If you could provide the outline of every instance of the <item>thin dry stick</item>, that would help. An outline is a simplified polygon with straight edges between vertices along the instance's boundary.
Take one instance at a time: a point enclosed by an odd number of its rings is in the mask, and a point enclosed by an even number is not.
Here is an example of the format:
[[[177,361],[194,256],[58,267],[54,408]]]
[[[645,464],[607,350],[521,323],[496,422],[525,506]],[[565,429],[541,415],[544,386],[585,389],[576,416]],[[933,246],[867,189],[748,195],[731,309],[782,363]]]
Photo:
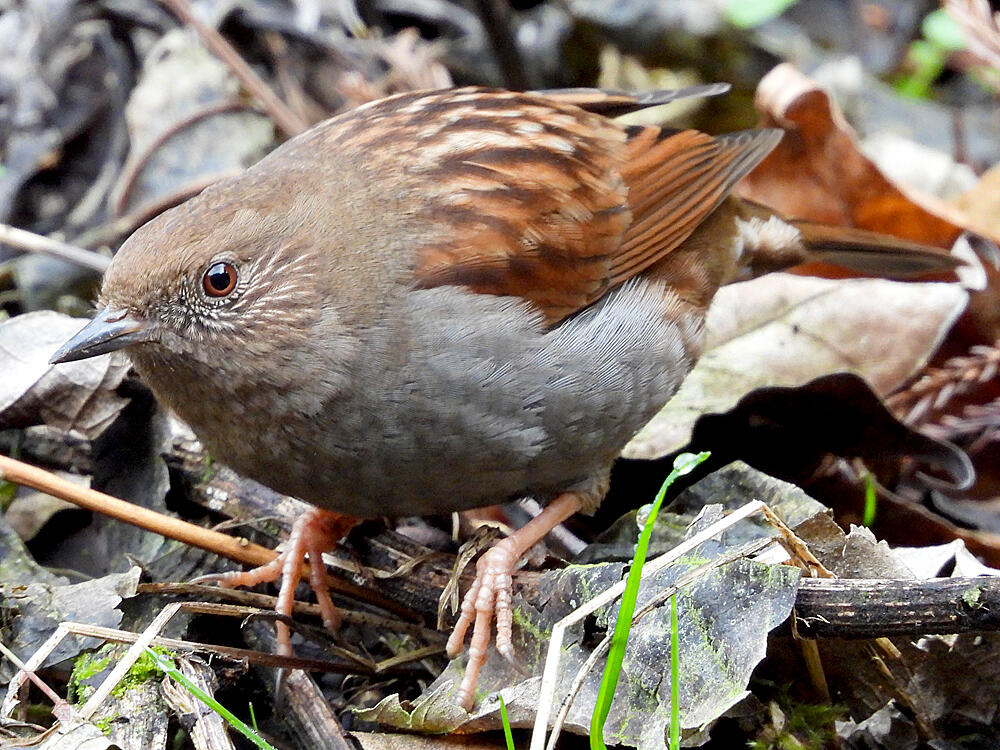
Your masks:
[[[218,554],[234,561],[256,566],[266,565],[278,556],[275,551],[248,541],[204,528],[133,504],[92,489],[78,486],[47,471],[4,456],[0,456],[0,479],[31,487],[82,507],[198,548]],[[331,576],[329,582],[331,588],[341,593],[369,602],[398,613],[405,613],[406,609],[366,588]],[[308,576],[308,567],[304,566],[303,575]]]
[[[779,533],[780,537],[778,541],[786,551],[791,559],[810,577],[829,578],[837,577],[815,557],[806,545],[769,506],[764,505],[762,513],[768,521]]]
[[[195,583],[162,582],[158,583],[140,583],[137,588],[137,593],[165,596],[178,596],[190,598],[208,596],[228,604],[250,607],[273,614],[276,606],[276,597],[243,589],[229,589]],[[411,621],[379,615],[371,612],[339,607],[342,621],[389,631],[409,634],[433,642],[445,642],[447,634]],[[293,615],[321,617],[322,613],[319,604],[297,600],[293,604]]]
[[[215,552],[235,561],[253,565],[262,565],[272,561],[277,556],[274,551],[248,541],[217,532],[138,506],[89,488],[81,487],[44,470],[4,456],[0,456],[0,478],[18,484],[25,485],[68,501],[76,505],[199,548]]]
[[[192,12],[187,0],[161,0],[178,18],[182,22],[195,30],[209,50],[229,66],[248,92],[258,100],[276,124],[288,137],[292,137],[308,129],[309,125],[285,104],[264,80],[258,76],[237,51],[215,30],[198,20]]]
[[[45,659],[66,636],[68,632],[61,623],[55,631],[22,665],[18,665],[19,671],[8,684],[6,695],[0,708],[0,717],[6,717],[12,714],[19,702],[18,694],[22,686],[29,676],[40,669]]]
[[[188,653],[200,653],[264,667],[303,669],[312,671],[370,675],[376,672],[376,665],[369,660],[363,660],[352,654],[350,659],[343,661],[320,660],[278,655],[249,649],[218,645],[158,636],[151,641],[151,645]],[[134,644],[140,636],[136,633],[80,623],[65,622],[67,632],[76,635],[101,639],[109,642]],[[253,610],[230,616],[246,616],[254,614]],[[192,610],[191,603],[183,603],[186,610]]]
[[[252,112],[264,116],[257,109],[242,101],[228,101],[210,105],[192,113],[172,123],[155,137],[139,154],[129,159],[123,169],[118,181],[122,186],[114,202],[113,212],[115,216],[122,216],[126,210],[136,181],[151,159],[163,145],[187,128],[212,117],[231,113]]]
[[[781,535],[781,544],[797,564],[813,578],[836,579],[836,575],[828,569],[816,558],[808,547],[769,507],[765,505],[763,512],[771,524],[777,528]],[[831,700],[828,685],[822,665],[816,639],[801,638],[802,649],[807,668],[818,692],[827,702]],[[898,660],[901,654],[887,637],[874,638],[874,644],[888,656]]]
[[[780,535],[779,542],[793,560],[808,576],[818,578],[835,578],[834,574],[821,563],[812,553],[807,546],[766,504],[762,510],[766,518],[778,531]],[[827,702],[832,702],[827,679],[816,639],[802,638],[799,643],[810,679],[819,696]]]
[[[805,665],[814,689],[822,702],[832,703],[832,698],[818,646],[816,639],[801,639],[800,647]]]
[[[379,661],[375,666],[375,675],[390,674],[394,670],[428,658],[445,654],[445,649],[443,644],[438,646],[428,646],[419,648]]]
[[[0,242],[24,251],[41,253],[91,269],[101,273],[105,271],[110,262],[109,258],[88,250],[5,224],[0,224]]]
[[[53,714],[62,721],[66,721],[72,718],[74,713],[73,707],[63,699],[46,683],[37,675],[34,669],[29,670],[21,660],[0,641],[0,653],[12,663],[26,679],[30,680],[53,704]]]

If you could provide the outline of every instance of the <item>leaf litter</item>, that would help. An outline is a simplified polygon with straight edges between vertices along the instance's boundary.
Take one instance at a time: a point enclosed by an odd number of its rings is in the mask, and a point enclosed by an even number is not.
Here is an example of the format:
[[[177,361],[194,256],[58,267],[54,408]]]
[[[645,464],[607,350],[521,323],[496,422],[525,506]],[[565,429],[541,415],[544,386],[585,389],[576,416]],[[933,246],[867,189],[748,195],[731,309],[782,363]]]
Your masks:
[[[995,375],[982,367],[967,387],[962,357],[988,359],[1000,336],[996,269],[986,262],[983,284],[910,284],[783,275],[726,288],[709,318],[709,351],[680,394],[629,447],[628,456],[665,460],[679,449],[719,448],[717,460],[659,521],[655,549],[670,549],[725,507],[765,498],[826,566],[845,577],[899,580],[920,576],[995,574],[977,558],[1000,561],[1000,545],[990,536],[997,425]],[[114,247],[140,222],[218,175],[246,165],[276,144],[276,129],[241,90],[236,78],[156,4],[99,3],[91,10],[59,2],[8,10],[0,22],[0,70],[12,73],[13,108],[0,107],[0,219],[93,248]],[[92,294],[93,274],[24,254],[0,270],[0,299],[10,320],[0,323],[0,443],[5,453],[84,476],[84,481],[159,510],[217,519],[220,508],[239,515],[239,500],[266,502],[269,496],[216,468],[156,407],[121,359],[103,357],[53,371],[46,359],[81,323],[37,308],[84,310]],[[513,60],[482,53],[490,27],[467,8],[436,0],[411,11],[421,31],[396,28],[396,17],[362,14],[385,38],[358,36],[359,18],[301,9],[291,20],[252,0],[203,4],[205,12],[297,110],[314,120],[374,96],[455,79],[500,84]],[[786,128],[784,144],[743,186],[744,194],[795,215],[896,233],[948,249],[963,231],[979,233],[971,243],[985,258],[997,238],[991,172],[957,199],[929,196],[866,156],[833,100],[800,72],[783,65],[766,77],[757,94],[763,124]],[[796,567],[743,558],[706,574],[681,594],[682,719],[686,745],[703,743],[736,721],[747,736],[767,737],[781,713],[766,680],[801,683],[801,656],[787,624],[800,580]],[[835,726],[844,747],[916,747],[921,738],[995,737],[997,695],[983,664],[995,662],[992,632],[895,640],[898,655],[882,650],[877,668],[870,641],[818,642],[830,689],[849,714]],[[153,535],[99,519],[52,545],[45,541],[61,515],[37,513],[28,547],[2,527],[3,641],[27,651],[62,618],[78,617],[86,603],[100,621],[140,629],[163,604],[156,596],[132,595],[131,554],[154,580],[187,577],[211,563]],[[483,691],[502,690],[516,726],[532,723],[547,632],[567,610],[620,579],[637,533],[634,509],[652,494],[638,491],[632,462],[623,462],[612,492],[614,515],[582,555],[519,576],[517,670],[493,653],[483,677]],[[578,85],[565,56],[567,38],[587,48],[577,22],[641,49],[686,11],[640,13],[638,0],[614,17],[585,3],[544,3],[513,13],[532,86]],[[663,747],[668,630],[662,606],[636,622],[607,740],[642,747]],[[455,712],[447,693],[457,667],[428,661],[430,682],[419,698],[415,679],[360,693],[371,717],[408,729],[476,731],[498,726],[493,701],[471,718]],[[823,509],[826,503],[849,528],[862,474],[853,457],[862,457],[881,488],[876,535],[926,545],[899,555],[864,529],[843,533]],[[731,552],[766,529],[751,521],[646,580],[641,595],[647,601],[698,562]],[[613,604],[574,630],[565,652],[572,667],[583,663],[613,619]],[[901,408],[931,398],[919,375],[937,377],[937,407],[907,428],[871,404],[893,393]],[[432,620],[438,580],[419,565],[400,581],[384,577],[383,585],[411,586],[416,609]],[[568,715],[565,728],[585,734],[597,678],[588,676]],[[439,526],[407,521],[430,560],[452,551]],[[722,20],[706,5],[679,34],[696,49]],[[404,650],[410,646],[363,628],[348,631],[366,649]],[[34,563],[32,557],[97,576],[86,584],[70,583]],[[806,486],[818,503],[796,487],[731,461],[744,455],[759,468]],[[981,481],[965,490],[961,448],[968,448]],[[823,388],[844,406],[835,414],[812,403]],[[591,57],[609,67],[622,56],[613,43]],[[998,146],[977,132],[972,152],[980,158]],[[363,746],[377,746],[369,725],[354,717]],[[886,29],[911,29],[888,3]],[[648,77],[658,80],[677,62],[659,61]],[[738,44],[756,54],[761,38],[742,37]],[[818,33],[793,13],[780,21]],[[567,689],[575,670],[564,670],[558,690]],[[358,571],[349,554],[336,565]],[[913,431],[916,426],[935,429],[927,439]]]

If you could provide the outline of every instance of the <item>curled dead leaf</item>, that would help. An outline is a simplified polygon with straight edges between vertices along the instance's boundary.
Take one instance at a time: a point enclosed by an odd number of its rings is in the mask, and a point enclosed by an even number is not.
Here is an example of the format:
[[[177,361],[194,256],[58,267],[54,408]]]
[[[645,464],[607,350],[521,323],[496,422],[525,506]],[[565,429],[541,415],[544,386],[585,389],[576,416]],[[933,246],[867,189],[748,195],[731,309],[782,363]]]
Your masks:
[[[791,218],[804,219],[880,232],[943,248],[950,248],[963,229],[981,233],[982,229],[954,208],[932,197],[892,182],[860,151],[855,133],[826,92],[792,65],[785,63],[774,68],[759,84],[755,102],[761,117],[761,126],[782,128],[786,134],[776,149],[738,187],[743,197],[763,203]]]

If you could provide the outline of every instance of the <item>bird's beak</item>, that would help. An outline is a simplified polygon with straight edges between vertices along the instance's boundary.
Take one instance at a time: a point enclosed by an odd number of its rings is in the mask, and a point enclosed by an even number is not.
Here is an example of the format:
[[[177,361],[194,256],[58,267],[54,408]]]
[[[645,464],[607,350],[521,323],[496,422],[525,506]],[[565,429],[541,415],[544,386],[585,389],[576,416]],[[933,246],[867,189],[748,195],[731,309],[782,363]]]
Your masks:
[[[145,321],[109,306],[101,311],[50,358],[49,364],[57,364],[79,360],[114,351],[138,342],[147,341],[151,338],[151,328]]]

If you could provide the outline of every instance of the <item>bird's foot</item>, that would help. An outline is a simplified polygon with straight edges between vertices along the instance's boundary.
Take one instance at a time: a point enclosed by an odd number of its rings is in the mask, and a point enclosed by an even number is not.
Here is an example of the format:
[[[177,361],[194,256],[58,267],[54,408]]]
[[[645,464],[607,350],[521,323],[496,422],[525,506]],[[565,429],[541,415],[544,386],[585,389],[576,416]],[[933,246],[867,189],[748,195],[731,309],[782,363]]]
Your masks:
[[[496,649],[509,661],[514,662],[512,639],[513,611],[512,575],[521,557],[553,528],[582,508],[585,497],[577,493],[565,493],[554,500],[535,518],[509,537],[497,543],[479,559],[475,581],[463,599],[458,620],[447,643],[448,658],[456,658],[461,652],[467,630],[472,626],[472,635],[468,651],[468,662],[456,698],[466,711],[471,711],[474,703],[474,690],[481,670],[486,661],[491,635],[491,622],[496,619]]]
[[[339,628],[341,617],[330,596],[328,579],[322,559],[323,553],[333,548],[358,519],[313,507],[295,521],[285,549],[279,556],[269,563],[247,571],[235,571],[198,578],[198,582],[213,581],[224,587],[247,587],[280,579],[281,583],[275,609],[278,614],[291,618],[294,602],[294,593],[303,573],[305,559],[309,559],[308,580],[317,600],[324,626],[331,631]],[[293,655],[289,626],[284,622],[276,622],[277,653],[286,656]]]
[[[473,692],[481,669],[486,660],[490,641],[492,620],[496,620],[496,646],[499,652],[511,662],[514,657],[512,642],[512,575],[520,556],[517,551],[514,537],[510,537],[496,544],[481,557],[477,565],[477,573],[475,581],[463,599],[459,618],[447,643],[448,658],[455,658],[461,653],[466,633],[471,624],[473,632],[468,651],[468,661],[460,688],[456,697],[464,708],[471,711],[473,704]]]

